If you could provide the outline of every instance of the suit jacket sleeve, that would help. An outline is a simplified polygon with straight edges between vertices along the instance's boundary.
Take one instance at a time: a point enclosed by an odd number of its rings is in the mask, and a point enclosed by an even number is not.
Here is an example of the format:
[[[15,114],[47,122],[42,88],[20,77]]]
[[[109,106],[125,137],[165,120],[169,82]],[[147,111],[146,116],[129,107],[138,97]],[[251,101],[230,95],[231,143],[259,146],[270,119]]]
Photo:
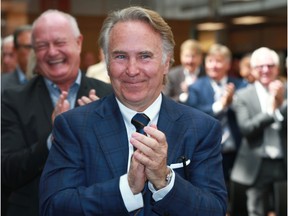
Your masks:
[[[127,215],[128,213],[123,202],[119,187],[119,182],[120,176],[117,176],[106,181],[96,182],[92,184],[87,183],[87,169],[91,170],[91,167],[85,167],[88,166],[94,166],[85,161],[89,156],[82,152],[83,148],[80,143],[79,138],[76,134],[77,127],[72,127],[67,120],[61,115],[56,118],[54,125],[53,133],[54,141],[50,153],[53,157],[49,157],[41,179],[40,188],[40,192],[43,196],[40,196],[41,211],[41,215],[45,215],[58,216],[67,215],[71,216],[76,215]],[[95,166],[95,174],[92,175],[102,176],[109,173],[109,169],[99,170]],[[95,158],[95,162],[99,162],[100,159]]]
[[[216,116],[215,115],[213,111],[212,106],[214,102],[214,93],[212,88],[207,78],[199,78],[195,83],[189,86],[188,91],[188,98],[186,102],[186,105],[193,107],[206,113],[212,116]]]
[[[226,192],[222,169],[221,143],[221,128],[218,122],[202,118],[203,123],[198,124],[193,130],[193,119],[187,119],[185,126],[189,121],[191,126],[181,135],[179,142],[173,138],[174,142],[170,141],[168,136],[168,141],[170,145],[181,145],[184,141],[186,149],[184,154],[192,161],[189,165],[189,179],[185,178],[182,173],[175,169],[176,175],[174,186],[170,192],[160,201],[156,202],[153,210],[159,214],[157,215],[167,215],[180,216],[184,214],[187,215],[198,215],[204,216],[211,215],[216,216],[225,215],[227,194]],[[178,127],[179,132],[184,128]],[[177,162],[175,158],[173,162]],[[179,156],[179,153],[175,155]],[[177,137],[174,133],[173,135]],[[194,141],[196,145],[193,144]]]
[[[2,184],[14,189],[22,186],[30,182],[41,173],[48,155],[48,150],[46,144],[49,132],[46,131],[51,131],[51,122],[45,124],[42,117],[38,113],[32,112],[35,107],[39,108],[36,104],[25,103],[25,96],[19,92],[6,91],[2,97],[1,112],[1,169],[1,175]],[[38,119],[38,124],[33,120]]]
[[[250,87],[249,89],[245,89],[237,94],[233,102],[233,107],[236,113],[237,121],[242,134],[248,138],[253,138],[254,136],[258,137],[260,133],[263,133],[264,129],[268,126],[272,124],[274,122],[274,118],[266,113],[261,112],[260,102],[258,101],[258,97],[255,88]]]

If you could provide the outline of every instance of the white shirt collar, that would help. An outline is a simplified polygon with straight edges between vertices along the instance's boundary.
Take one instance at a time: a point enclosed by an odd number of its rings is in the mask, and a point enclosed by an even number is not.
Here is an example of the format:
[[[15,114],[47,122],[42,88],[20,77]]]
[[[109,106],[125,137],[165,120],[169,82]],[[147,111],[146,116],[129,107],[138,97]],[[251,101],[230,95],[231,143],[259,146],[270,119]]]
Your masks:
[[[145,113],[150,119],[149,126],[151,123],[156,124],[157,124],[162,100],[162,94],[160,94],[154,102],[143,112],[141,113]],[[133,117],[137,112],[127,107],[123,104],[116,98],[116,100],[119,106],[120,111],[123,117],[124,121],[126,125],[129,125],[134,127],[131,122],[131,120]]]

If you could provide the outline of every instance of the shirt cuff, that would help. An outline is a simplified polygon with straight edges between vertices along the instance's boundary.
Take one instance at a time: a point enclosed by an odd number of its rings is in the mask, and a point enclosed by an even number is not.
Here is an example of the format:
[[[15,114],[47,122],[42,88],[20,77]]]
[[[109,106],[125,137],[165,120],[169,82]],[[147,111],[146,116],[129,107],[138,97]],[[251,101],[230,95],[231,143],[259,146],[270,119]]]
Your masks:
[[[276,109],[274,112],[274,117],[276,121],[281,122],[285,119],[284,118],[279,109]]]
[[[128,175],[126,174],[120,177],[119,185],[122,198],[124,202],[126,208],[128,212],[131,212],[143,207],[144,205],[142,194],[143,193],[141,193],[134,195],[130,188],[129,184],[128,183]]]
[[[170,192],[174,185],[175,181],[175,175],[174,170],[169,167],[171,169],[172,173],[172,177],[170,183],[165,187],[159,190],[156,190],[151,182],[148,182],[148,186],[149,190],[153,193],[152,197],[156,202],[161,200]]]
[[[52,134],[50,134],[47,139],[47,146],[48,150],[50,150],[52,146]]]
[[[187,101],[188,97],[188,93],[184,92],[180,94],[178,99],[179,99],[180,102],[185,103]]]
[[[214,114],[217,114],[221,112],[224,108],[221,102],[219,101],[217,101],[213,103],[212,108]]]

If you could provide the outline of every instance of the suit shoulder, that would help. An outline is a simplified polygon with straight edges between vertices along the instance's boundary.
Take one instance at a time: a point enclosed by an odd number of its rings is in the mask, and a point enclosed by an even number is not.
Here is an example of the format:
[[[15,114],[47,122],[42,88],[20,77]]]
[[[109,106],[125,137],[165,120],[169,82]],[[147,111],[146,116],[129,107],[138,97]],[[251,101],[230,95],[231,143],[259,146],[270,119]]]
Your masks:
[[[178,117],[184,120],[185,121],[195,121],[204,122],[206,121],[211,122],[215,122],[219,121],[217,120],[211,116],[195,108],[184,104],[178,103],[169,99],[168,98],[166,106],[168,110],[169,113],[174,116],[171,118],[176,118]]]
[[[89,87],[87,88],[92,88],[96,90],[96,94],[101,97],[102,97],[109,94],[113,92],[112,85],[104,82],[100,80],[97,79],[84,76],[83,79],[84,83]]]
[[[44,81],[39,77],[34,77],[27,83],[23,85],[20,85],[14,86],[10,88],[4,89],[1,96],[2,96],[2,101],[9,101],[14,102],[14,101],[19,104],[20,104],[21,101],[26,105],[33,97],[36,93],[37,92],[39,92],[38,86],[42,81],[44,85]]]
[[[94,78],[88,77],[84,75],[83,75],[84,77],[83,78],[84,82],[90,85],[106,86],[107,87],[111,86],[111,85],[100,80]]]
[[[236,95],[239,97],[248,97],[246,96],[250,97],[252,92],[256,91],[256,90],[253,84],[248,84],[247,86],[238,90],[237,89]]]
[[[18,83],[16,71],[14,72],[1,75],[1,89],[5,89],[12,86],[16,86],[20,83]]]
[[[242,88],[247,86],[248,85],[247,81],[242,78],[234,77],[229,77],[229,82],[231,82],[235,84],[236,88]]]
[[[183,71],[183,67],[180,65],[176,66],[175,66],[170,69],[168,73],[168,76],[175,76]]]
[[[191,84],[189,88],[199,88],[203,89],[203,86],[206,86],[211,83],[209,83],[209,78],[206,76],[201,76],[203,77],[199,77],[192,85]]]

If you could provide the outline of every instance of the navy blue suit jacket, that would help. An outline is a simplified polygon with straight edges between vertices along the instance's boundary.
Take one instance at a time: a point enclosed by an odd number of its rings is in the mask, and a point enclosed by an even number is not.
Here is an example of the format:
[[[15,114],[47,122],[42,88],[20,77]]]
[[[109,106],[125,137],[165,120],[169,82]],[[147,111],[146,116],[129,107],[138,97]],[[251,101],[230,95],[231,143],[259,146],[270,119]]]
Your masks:
[[[211,84],[211,79],[207,76],[200,78],[193,84],[189,87],[189,95],[186,104],[202,111],[216,118],[217,119],[221,119],[222,115],[227,115],[228,119],[228,123],[237,148],[239,148],[241,141],[241,134],[237,122],[235,114],[231,107],[224,111],[216,115],[213,113],[212,106],[215,101],[214,98],[214,92],[213,88]],[[247,86],[247,82],[242,79],[232,77],[228,77],[227,83],[233,83],[235,86],[235,91]]]
[[[41,215],[49,215],[54,216],[71,215],[129,215],[122,199],[119,187],[120,176],[127,173],[128,155],[128,138],[124,122],[114,95],[111,95],[82,107],[63,113],[56,118],[53,131],[54,141],[40,181],[40,201]],[[179,157],[184,156],[192,161],[187,167],[189,174],[189,179],[184,178],[183,168],[175,169],[176,176],[174,187],[163,199],[157,202],[153,201],[151,192],[149,190],[143,195],[144,205],[144,215],[152,216],[161,215],[186,215],[216,216],[225,215],[227,195],[221,164],[222,160],[220,143],[221,139],[221,128],[219,122],[213,118],[190,107],[179,104],[164,96],[163,97],[157,128],[166,134],[168,145],[168,156],[167,161],[168,165],[179,162]]]

